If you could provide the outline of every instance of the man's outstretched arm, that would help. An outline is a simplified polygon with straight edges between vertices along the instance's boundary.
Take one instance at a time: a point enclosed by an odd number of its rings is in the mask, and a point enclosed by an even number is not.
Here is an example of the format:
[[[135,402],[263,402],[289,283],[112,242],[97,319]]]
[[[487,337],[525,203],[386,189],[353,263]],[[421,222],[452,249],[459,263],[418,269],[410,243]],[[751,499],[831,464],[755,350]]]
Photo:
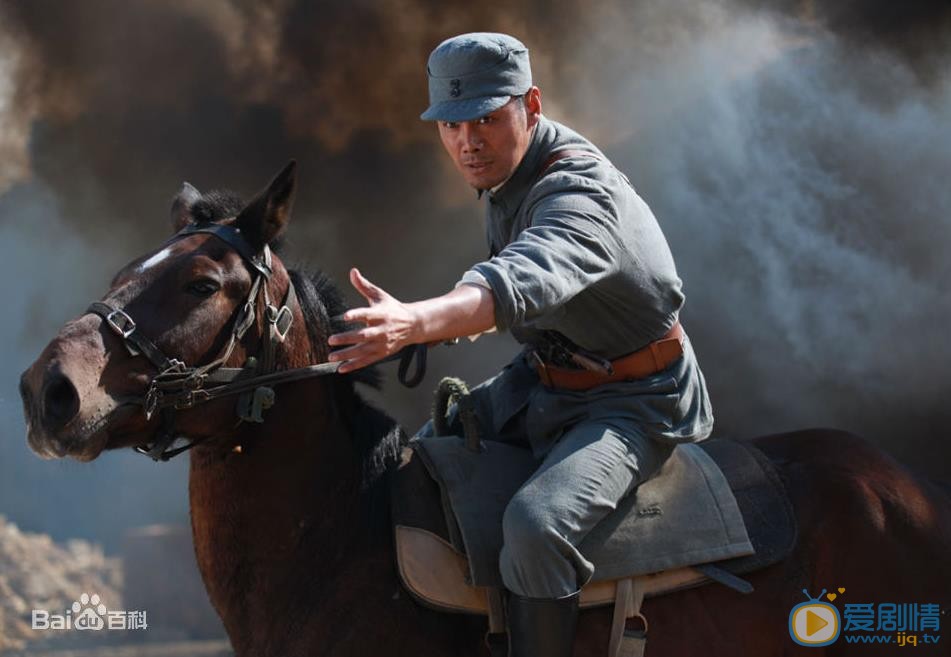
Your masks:
[[[339,371],[344,373],[368,366],[398,351],[408,345],[434,342],[481,333],[495,327],[494,301],[490,289],[466,283],[441,296],[411,303],[402,303],[363,277],[355,267],[350,272],[351,283],[367,300],[370,306],[348,310],[343,316],[343,320],[365,324],[361,328],[329,336],[328,343],[333,347],[346,347],[329,353],[329,361],[343,361]]]

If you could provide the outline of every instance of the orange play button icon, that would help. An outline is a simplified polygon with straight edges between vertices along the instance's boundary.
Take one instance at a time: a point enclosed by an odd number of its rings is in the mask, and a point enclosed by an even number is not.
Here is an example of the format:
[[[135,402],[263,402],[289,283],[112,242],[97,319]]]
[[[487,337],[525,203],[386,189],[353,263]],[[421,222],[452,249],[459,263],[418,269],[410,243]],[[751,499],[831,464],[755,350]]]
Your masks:
[[[790,634],[793,640],[800,645],[813,647],[827,645],[835,641],[839,637],[840,621],[838,609],[829,604],[810,599],[810,601],[795,606],[790,614],[789,625]]]
[[[829,625],[829,621],[823,618],[811,610],[806,610],[806,634],[809,636],[813,635],[820,630]]]

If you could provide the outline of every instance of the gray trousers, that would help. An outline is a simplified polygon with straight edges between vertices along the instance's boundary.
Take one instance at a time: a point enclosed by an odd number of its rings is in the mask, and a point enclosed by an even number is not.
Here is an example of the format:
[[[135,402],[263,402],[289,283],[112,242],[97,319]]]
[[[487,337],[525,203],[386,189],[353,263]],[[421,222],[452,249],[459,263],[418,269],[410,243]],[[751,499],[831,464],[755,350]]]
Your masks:
[[[573,594],[589,581],[595,567],[577,548],[585,537],[630,492],[657,472],[673,451],[675,444],[644,436],[631,419],[600,419],[579,420],[563,432],[541,459],[538,468],[508,503],[503,519],[503,546],[500,558],[500,571],[506,588],[520,596],[532,598],[559,598]],[[500,441],[529,448],[524,411],[512,418],[498,431],[492,430],[490,423],[480,421],[481,439]],[[454,408],[450,413],[450,427],[454,434],[463,435]],[[428,423],[417,435],[433,435],[432,423]]]
[[[564,433],[545,456],[536,472],[518,491],[508,505],[503,518],[504,543],[500,557],[500,571],[507,589],[519,595],[534,598],[560,598],[574,593],[589,581],[594,572],[594,565],[576,548],[598,522],[615,509],[619,501],[640,484],[655,474],[674,450],[674,446],[644,437],[624,426],[624,421],[617,424],[603,420],[579,423]]]

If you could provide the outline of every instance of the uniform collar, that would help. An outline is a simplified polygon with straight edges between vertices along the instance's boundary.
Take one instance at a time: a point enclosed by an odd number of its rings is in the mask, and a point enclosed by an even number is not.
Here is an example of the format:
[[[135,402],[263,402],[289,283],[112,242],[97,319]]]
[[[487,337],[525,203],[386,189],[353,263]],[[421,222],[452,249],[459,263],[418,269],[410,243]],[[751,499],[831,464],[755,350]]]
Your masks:
[[[521,204],[535,180],[539,169],[551,149],[555,136],[555,131],[552,125],[544,116],[540,116],[535,128],[528,148],[519,165],[510,177],[498,187],[488,193],[489,203],[499,207],[506,214],[513,214]]]
[[[489,190],[483,190],[481,189],[477,190],[477,198],[481,199],[484,194],[488,193],[490,197],[497,193],[508,181],[512,177],[510,176]]]

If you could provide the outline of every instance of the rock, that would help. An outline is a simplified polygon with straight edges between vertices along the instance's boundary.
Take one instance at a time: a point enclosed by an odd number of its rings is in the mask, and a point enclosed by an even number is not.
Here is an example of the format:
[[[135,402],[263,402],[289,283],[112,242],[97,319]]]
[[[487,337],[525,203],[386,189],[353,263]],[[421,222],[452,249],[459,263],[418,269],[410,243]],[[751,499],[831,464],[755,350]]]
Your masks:
[[[0,651],[22,648],[26,641],[40,641],[50,638],[46,632],[30,629],[33,609],[43,609],[55,614],[64,614],[83,593],[97,594],[110,609],[123,609],[121,595],[122,570],[120,559],[105,556],[100,546],[78,539],[68,541],[65,546],[58,545],[47,535],[19,531],[17,526],[0,516]]]

